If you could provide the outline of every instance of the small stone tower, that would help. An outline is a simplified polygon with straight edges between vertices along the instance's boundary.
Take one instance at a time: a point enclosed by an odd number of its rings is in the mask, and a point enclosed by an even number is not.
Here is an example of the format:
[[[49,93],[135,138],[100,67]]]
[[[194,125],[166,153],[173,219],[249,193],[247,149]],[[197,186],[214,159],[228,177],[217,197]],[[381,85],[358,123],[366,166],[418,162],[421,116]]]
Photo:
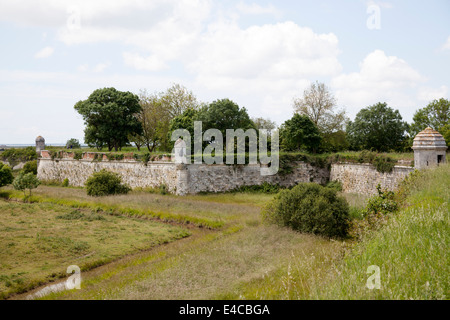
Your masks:
[[[38,136],[35,141],[36,143],[36,152],[39,153],[41,152],[39,151],[45,150],[45,140],[42,136]]]
[[[420,169],[438,165],[441,163],[445,163],[446,159],[446,151],[447,149],[446,142],[443,136],[438,132],[429,127],[426,128],[426,129],[417,134],[414,139],[412,148],[414,151],[414,163],[416,169]]]

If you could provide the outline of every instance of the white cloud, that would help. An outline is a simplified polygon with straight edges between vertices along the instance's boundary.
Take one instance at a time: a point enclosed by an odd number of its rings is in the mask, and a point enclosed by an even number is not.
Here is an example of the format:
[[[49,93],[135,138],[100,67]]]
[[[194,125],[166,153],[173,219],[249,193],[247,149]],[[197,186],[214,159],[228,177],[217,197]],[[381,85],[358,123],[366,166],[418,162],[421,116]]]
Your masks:
[[[426,87],[419,88],[418,95],[417,94],[418,99],[426,103],[436,99],[444,98],[448,97],[449,89],[447,86],[443,85],[438,88]]]
[[[241,1],[241,2],[237,4],[236,8],[239,13],[250,15],[254,15],[269,14],[279,18],[280,16],[281,18],[281,11],[272,5],[264,6],[262,6],[256,3],[248,4]]]
[[[54,52],[54,48],[48,46],[39,51],[33,56],[38,59],[44,58],[47,58],[51,56]]]
[[[450,36],[449,36],[444,44],[443,43],[442,50],[446,51],[450,51]]]
[[[124,61],[127,66],[130,66],[138,70],[157,71],[169,68],[166,63],[156,55],[151,55],[147,57],[143,57],[139,54],[127,52],[124,52],[123,55]]]
[[[395,56],[387,56],[382,50],[376,50],[367,55],[360,65],[360,71],[348,74],[342,74],[334,78],[331,83],[331,87],[334,89],[339,104],[345,106],[352,119],[360,109],[379,102],[386,102],[391,107],[399,110],[405,120],[410,121],[415,110],[421,106],[423,100],[427,100],[429,97],[438,95],[446,92],[447,88],[444,86],[438,89],[428,88],[424,86],[427,80],[426,78],[413,68],[405,61]]]

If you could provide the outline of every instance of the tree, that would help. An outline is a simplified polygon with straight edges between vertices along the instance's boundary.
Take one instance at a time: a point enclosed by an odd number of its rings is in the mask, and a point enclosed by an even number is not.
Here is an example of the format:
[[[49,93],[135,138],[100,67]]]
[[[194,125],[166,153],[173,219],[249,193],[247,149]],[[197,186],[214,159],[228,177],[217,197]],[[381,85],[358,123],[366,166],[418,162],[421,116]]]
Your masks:
[[[37,188],[40,184],[40,182],[36,176],[32,173],[26,173],[22,171],[21,171],[18,176],[14,179],[13,184],[14,189],[19,190],[24,192],[25,200],[29,197],[31,197],[32,189]],[[29,194],[27,197],[26,192],[27,188],[29,190]]]
[[[277,127],[275,122],[269,119],[265,119],[261,117],[257,117],[259,118],[253,118],[251,119],[254,124],[254,125],[257,130],[262,129],[266,129],[268,133],[269,137],[270,135],[271,130],[273,130]]]
[[[348,119],[347,119],[345,110],[336,110],[336,100],[328,88],[323,83],[315,82],[317,83],[312,83],[309,88],[304,91],[303,98],[295,98],[293,103],[295,112],[309,117],[313,123],[317,126],[320,132],[324,134],[338,131],[344,129],[344,126]]]
[[[167,144],[167,134],[169,130],[170,119],[171,117],[168,109],[165,108],[157,94],[150,94],[143,90],[142,89],[139,95],[140,99],[141,110],[136,116],[140,122],[142,127],[142,133],[132,138],[133,142],[147,146],[149,152],[153,152],[154,149],[163,146],[164,150]]]
[[[428,104],[425,108],[420,109],[414,114],[413,121],[409,129],[409,133],[412,139],[421,131],[428,127],[430,127],[439,132],[443,135],[446,140],[447,146],[450,146],[450,101],[446,99],[442,98],[438,100],[434,100]]]
[[[197,120],[202,121],[202,127],[203,131],[214,128],[219,130],[225,138],[227,129],[243,129],[244,131],[251,128],[255,129],[255,127],[249,116],[245,107],[241,108],[235,103],[229,99],[220,99],[222,100],[217,100],[206,106],[200,109]]]
[[[105,88],[95,90],[86,100],[77,102],[74,107],[82,116],[86,126],[85,131],[85,142],[98,148],[102,148],[103,146],[107,146],[109,151],[113,149],[118,150],[128,143],[130,134],[140,134],[142,131],[142,127],[136,115],[141,109],[138,96],[132,93],[119,91],[114,88]]]
[[[7,185],[13,182],[13,176],[11,167],[1,162],[0,163],[0,187]]]
[[[179,84],[174,84],[164,92],[159,94],[160,101],[164,109],[168,111],[170,119],[182,114],[185,110],[190,109],[198,109],[200,105],[197,99],[193,93],[183,86]]]
[[[191,151],[194,147],[194,139],[193,141],[194,133],[194,121],[198,121],[199,111],[193,108],[188,108],[181,114],[173,118],[170,122],[169,128],[168,139],[170,142],[171,138],[172,132],[178,129],[183,129],[187,130],[190,134],[191,138]],[[172,147],[175,142],[176,141],[172,141]]]
[[[30,173],[30,172],[34,174],[35,175],[37,175],[37,160],[31,160],[33,161],[26,162],[23,167],[22,171],[25,173]]]
[[[78,139],[72,138],[70,139],[66,142],[66,149],[77,149],[81,148],[81,146]]]
[[[309,117],[296,113],[293,117],[282,124],[280,128],[280,144],[282,149],[286,151],[298,151],[305,149],[310,152],[316,152],[320,144],[321,140],[320,132],[315,124],[311,120]]]
[[[386,103],[379,103],[362,109],[357,114],[354,122],[349,122],[347,129],[348,139],[352,148],[356,150],[360,150],[364,149],[368,150],[372,149],[381,152],[387,152],[393,150],[399,151],[403,149],[406,136],[405,134],[408,129],[407,123],[403,121],[399,111],[388,107]]]

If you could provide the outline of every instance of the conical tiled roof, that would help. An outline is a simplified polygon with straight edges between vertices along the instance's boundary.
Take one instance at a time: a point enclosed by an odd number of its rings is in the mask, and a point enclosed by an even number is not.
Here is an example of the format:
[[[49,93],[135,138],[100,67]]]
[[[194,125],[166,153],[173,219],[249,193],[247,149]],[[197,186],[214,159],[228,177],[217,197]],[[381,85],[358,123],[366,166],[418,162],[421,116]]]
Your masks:
[[[45,141],[45,140],[42,136],[38,136],[36,139],[36,142],[41,141]]]
[[[429,127],[426,128],[426,129],[418,133],[414,139],[412,149],[447,149],[446,142],[443,136],[438,132]]]

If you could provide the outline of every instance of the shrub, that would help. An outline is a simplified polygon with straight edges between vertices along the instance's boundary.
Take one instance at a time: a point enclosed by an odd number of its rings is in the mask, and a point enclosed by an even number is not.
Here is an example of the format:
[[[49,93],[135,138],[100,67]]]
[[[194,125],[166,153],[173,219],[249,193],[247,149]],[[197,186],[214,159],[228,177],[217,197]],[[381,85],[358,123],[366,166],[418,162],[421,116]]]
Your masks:
[[[69,185],[69,179],[67,178],[66,177],[63,181],[62,186],[64,187],[68,187]]]
[[[37,160],[32,160],[34,161],[30,161],[24,164],[24,166],[22,170],[25,172],[23,173],[30,173],[30,172],[34,174],[35,175],[37,175]]]
[[[102,196],[116,194],[126,194],[131,190],[128,186],[121,184],[121,179],[119,175],[115,173],[102,169],[103,170],[93,173],[87,180],[85,184],[87,190],[87,194],[91,196]]]
[[[322,235],[330,237],[346,237],[349,225],[349,205],[345,199],[337,195],[336,191],[332,189],[324,187],[314,183],[302,183],[289,190],[281,190],[275,197],[262,211],[263,219],[268,222],[277,224],[281,226],[287,226],[298,231]]]
[[[18,176],[14,179],[13,184],[14,189],[23,191],[26,200],[29,197],[31,197],[31,190],[38,187],[40,185],[40,181],[37,178],[33,173],[25,173],[21,171]],[[30,190],[29,191],[29,195],[27,197],[26,193],[26,189]]]
[[[163,195],[166,195],[168,193],[167,188],[167,186],[165,184],[161,184],[159,187],[159,193]]]
[[[11,167],[1,162],[0,163],[0,187],[7,185],[13,182],[13,176]]]

